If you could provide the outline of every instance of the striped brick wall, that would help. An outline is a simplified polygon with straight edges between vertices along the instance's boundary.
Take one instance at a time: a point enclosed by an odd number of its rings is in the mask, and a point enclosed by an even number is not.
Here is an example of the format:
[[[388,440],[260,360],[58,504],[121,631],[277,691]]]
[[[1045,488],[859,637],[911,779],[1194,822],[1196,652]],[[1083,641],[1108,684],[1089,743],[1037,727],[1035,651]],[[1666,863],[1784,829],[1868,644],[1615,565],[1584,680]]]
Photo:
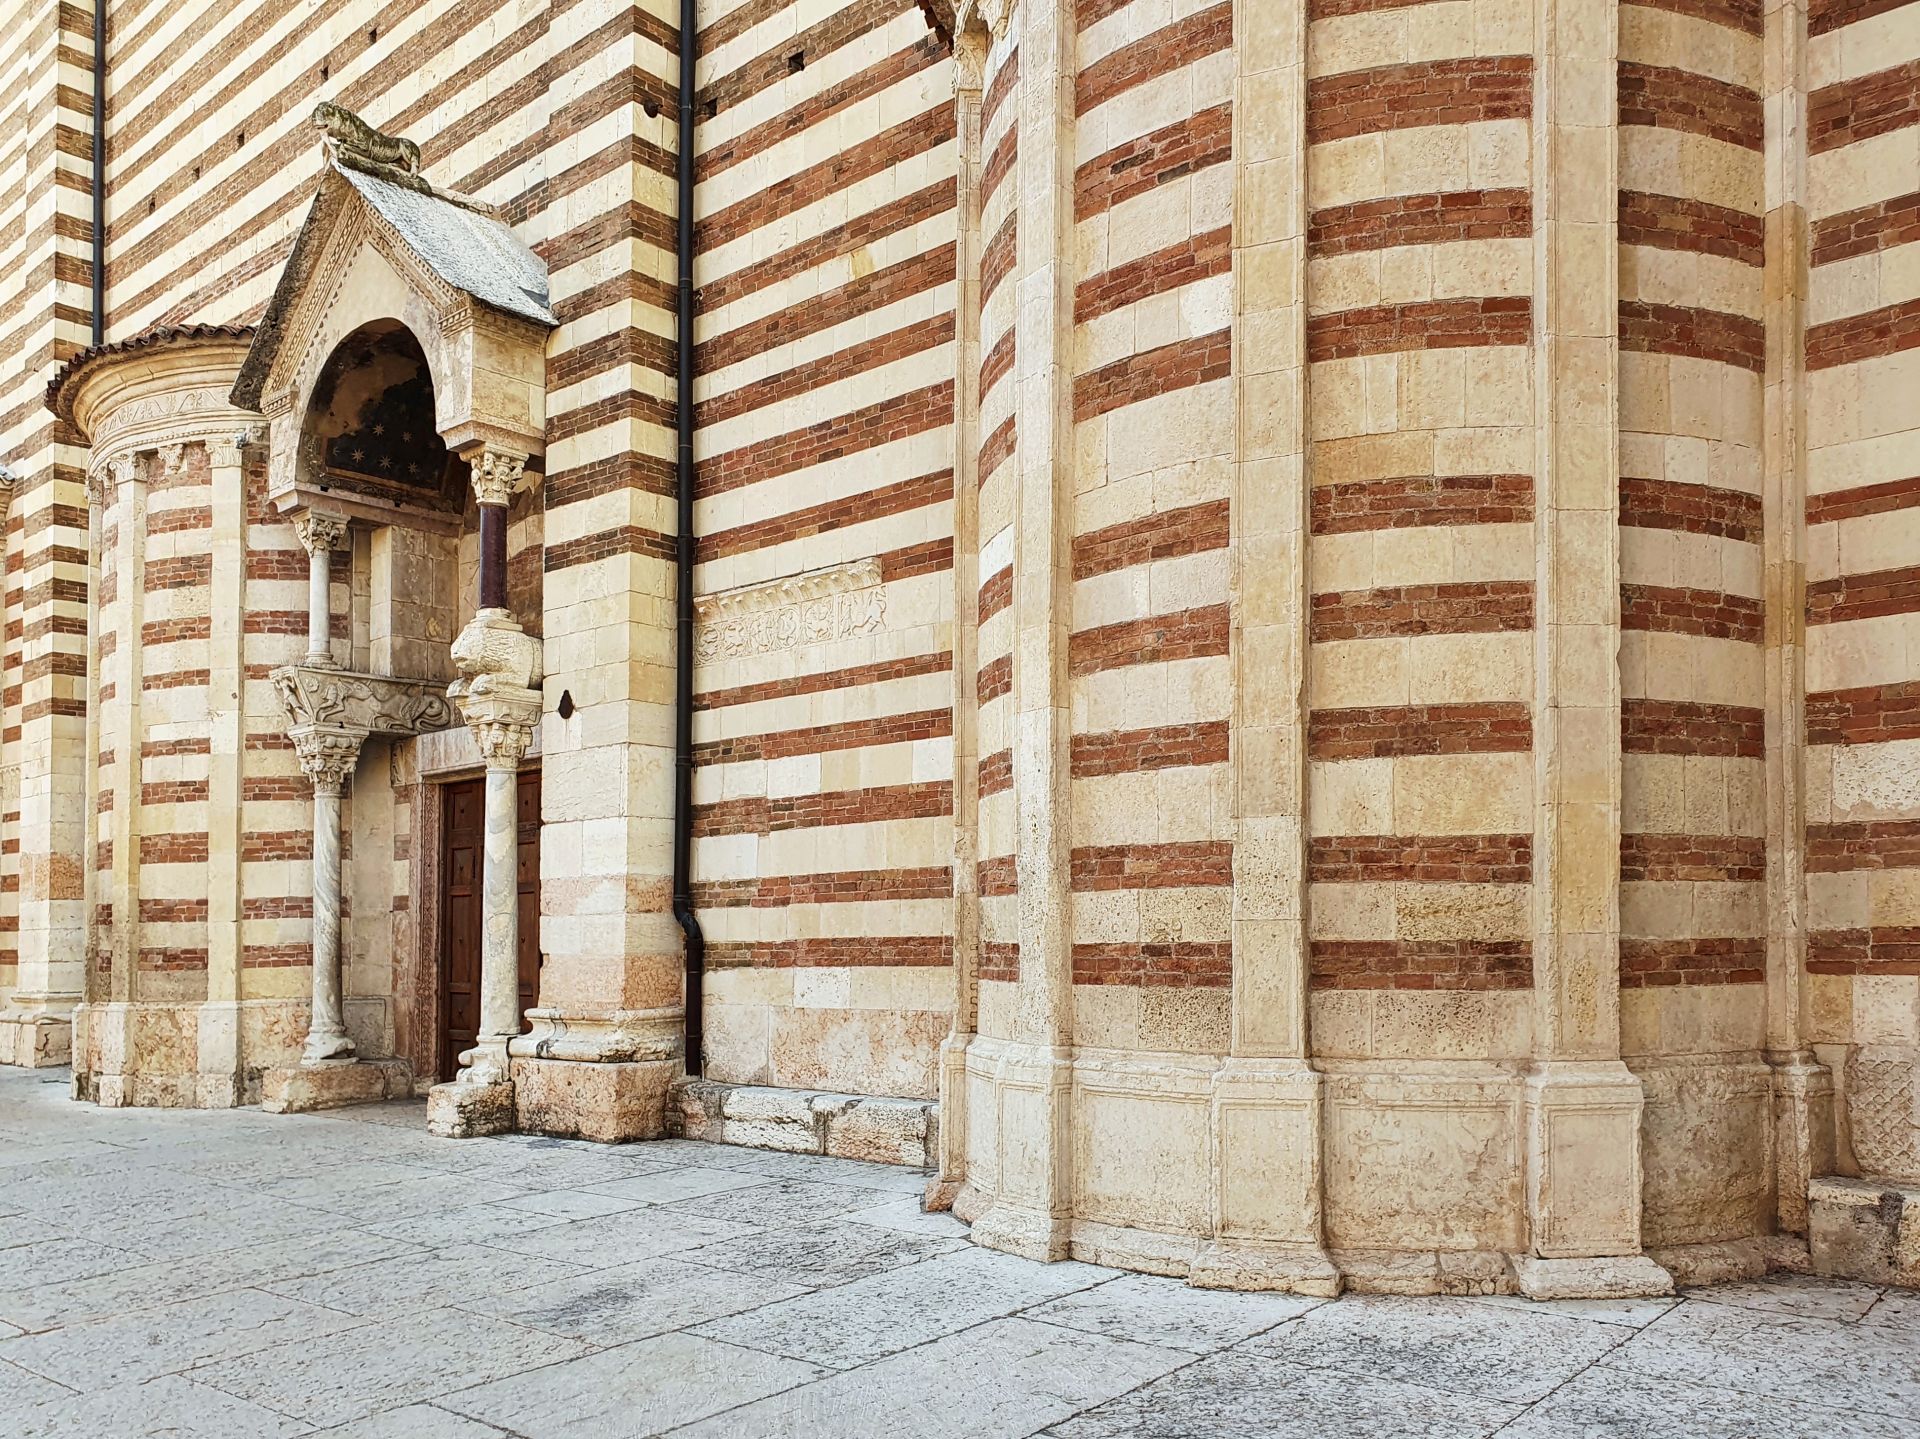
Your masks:
[[[1452,5],[1315,0],[1308,35],[1306,337],[1310,407],[1309,587],[1310,970],[1318,1051],[1340,1055],[1430,1045],[1399,992],[1466,991],[1484,994],[1477,1027],[1498,1055],[1524,1043],[1525,996],[1532,981],[1534,540],[1531,180],[1532,13],[1518,0],[1476,0],[1461,25]],[[1366,1018],[1383,1004],[1415,1028]]]
[[[1228,659],[1229,511],[1233,433],[1230,382],[1233,18],[1231,3],[1160,5],[1139,1],[1078,7],[1074,212],[1078,265],[1073,300],[1074,491],[1071,643],[1072,968],[1078,1040],[1096,1046],[1213,1052],[1225,1049],[1231,972],[1232,822],[1227,754],[1233,683]]]
[[[1807,959],[1817,1039],[1832,1043],[1920,1043],[1920,791],[1913,783],[1920,757],[1920,429],[1913,400],[1920,391],[1920,5],[1879,6],[1816,0],[1808,8],[1807,160],[1811,271],[1806,332],[1807,404]]]
[[[1753,0],[1662,0],[1621,7],[1617,80],[1620,160],[1619,242],[1621,659],[1622,709],[1621,982],[1628,999],[1628,1053],[1757,1044],[1765,964],[1762,535],[1763,206],[1762,14]],[[1666,1025],[1639,1026],[1633,990],[1745,985],[1737,999],[1722,989],[1718,1023],[1689,1024],[1671,1004]]]
[[[720,606],[773,606],[763,626],[702,649],[696,673],[696,899],[708,944],[706,1071],[717,1080],[920,1096],[935,1094],[934,1058],[952,1010],[953,602],[956,149],[953,65],[913,0],[862,0],[827,8],[752,0],[703,10],[697,107],[697,595]],[[851,618],[820,629],[810,602]],[[838,599],[799,599],[807,585],[838,590]]]

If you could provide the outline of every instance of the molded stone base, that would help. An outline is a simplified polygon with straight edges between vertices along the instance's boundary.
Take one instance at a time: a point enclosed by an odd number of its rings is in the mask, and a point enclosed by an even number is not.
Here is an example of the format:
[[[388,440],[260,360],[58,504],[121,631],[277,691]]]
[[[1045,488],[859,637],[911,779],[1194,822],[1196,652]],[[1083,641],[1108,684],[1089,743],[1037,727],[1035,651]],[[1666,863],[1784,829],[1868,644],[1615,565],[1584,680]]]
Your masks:
[[[1759,1238],[1654,1248],[1647,1255],[1668,1271],[1677,1285],[1687,1286],[1734,1282],[1761,1278],[1773,1267]]]
[[[590,1062],[516,1057],[511,1062],[514,1125],[522,1132],[607,1142],[621,1142],[659,1138],[667,1132],[668,1090],[678,1068],[676,1061]]]
[[[1870,1179],[1823,1177],[1813,1180],[1808,1191],[1809,1234],[1812,1272],[1825,1276],[1920,1287],[1920,1188]]]
[[[686,1076],[674,1081],[667,1127],[678,1137],[752,1147],[918,1167],[934,1164],[938,1154],[939,1106],[935,1101],[851,1095],[726,1084]]]
[[[473,1083],[458,1080],[433,1086],[428,1093],[428,1132],[438,1137],[451,1138],[481,1137],[511,1132],[514,1126],[515,1108],[514,1086],[511,1082]]]
[[[72,1024],[69,1018],[47,1014],[0,1014],[0,1063],[29,1068],[57,1067],[70,1064],[72,1055]]]
[[[1190,1268],[1187,1281],[1196,1287],[1250,1291],[1283,1291],[1318,1297],[1337,1297],[1343,1286],[1342,1275],[1324,1252],[1303,1246],[1269,1246],[1230,1240],[1202,1244]]]
[[[263,1075],[261,1108],[267,1113],[300,1113],[412,1096],[414,1079],[408,1062],[398,1059],[327,1062],[270,1070]]]
[[[1071,1220],[1015,1206],[1003,1200],[996,1200],[973,1221],[971,1238],[979,1245],[1029,1259],[1050,1263],[1066,1259],[1071,1255]]]
[[[1520,1293],[1531,1299],[1598,1299],[1661,1296],[1673,1293],[1673,1277],[1652,1259],[1643,1255],[1576,1258],[1545,1258],[1529,1255],[1514,1255],[1511,1262]]]

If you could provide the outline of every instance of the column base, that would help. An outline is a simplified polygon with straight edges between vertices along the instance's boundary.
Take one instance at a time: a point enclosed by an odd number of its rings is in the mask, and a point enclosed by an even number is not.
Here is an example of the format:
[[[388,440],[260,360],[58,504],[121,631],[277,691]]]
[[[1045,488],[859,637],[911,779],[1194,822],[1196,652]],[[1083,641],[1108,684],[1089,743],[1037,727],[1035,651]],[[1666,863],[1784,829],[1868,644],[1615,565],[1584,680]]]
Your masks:
[[[514,1086],[511,1081],[467,1080],[463,1078],[434,1086],[428,1093],[428,1132],[438,1137],[458,1139],[502,1134],[513,1131],[515,1117]]]
[[[1280,1291],[1325,1298],[1337,1297],[1343,1286],[1341,1273],[1324,1251],[1308,1245],[1264,1245],[1245,1240],[1216,1240],[1204,1244],[1194,1258],[1187,1282],[1196,1287],[1248,1291]]]
[[[1813,1180],[1808,1191],[1809,1236],[1812,1272],[1825,1276],[1920,1287],[1920,1186],[1875,1180],[1824,1177]]]
[[[1835,1151],[1834,1082],[1831,1070],[1815,1061],[1810,1051],[1768,1056],[1772,1077],[1776,1164],[1776,1221],[1780,1232],[1804,1236],[1808,1230],[1807,1197],[1809,1186],[1817,1176],[1832,1170]]]
[[[301,1113],[412,1096],[413,1078],[410,1064],[400,1059],[325,1061],[266,1071],[263,1076],[261,1108],[267,1113]]]
[[[72,1062],[72,1022],[69,1016],[43,1012],[19,1011],[0,1011],[0,1063],[27,1068],[61,1067]]]
[[[1067,1259],[1070,1255],[1072,1223],[1070,1219],[1016,1206],[1002,1199],[993,1203],[972,1222],[971,1237],[976,1244],[1023,1258],[1050,1263]]]
[[[1517,1286],[1525,1297],[1537,1300],[1568,1299],[1604,1299],[1663,1296],[1673,1293],[1673,1277],[1652,1259],[1642,1255],[1577,1258],[1546,1258],[1530,1255],[1514,1255],[1511,1261]]]
[[[515,1126],[521,1132],[608,1142],[622,1142],[660,1138],[667,1132],[668,1091],[680,1071],[678,1061],[594,1062],[517,1057],[511,1060],[510,1092]]]

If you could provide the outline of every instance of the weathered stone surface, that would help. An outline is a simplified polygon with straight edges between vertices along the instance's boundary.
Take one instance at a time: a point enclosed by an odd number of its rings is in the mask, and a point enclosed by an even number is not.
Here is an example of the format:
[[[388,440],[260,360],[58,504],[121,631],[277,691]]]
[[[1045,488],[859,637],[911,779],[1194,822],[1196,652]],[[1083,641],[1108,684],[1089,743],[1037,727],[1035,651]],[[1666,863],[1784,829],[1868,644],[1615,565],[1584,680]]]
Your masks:
[[[1808,1202],[1812,1264],[1815,1273],[1887,1283],[1920,1285],[1920,1189],[1865,1180],[1822,1178],[1810,1185]]]
[[[300,1113],[409,1096],[413,1093],[412,1068],[403,1060],[391,1059],[313,1064],[270,1070],[263,1075],[261,1108],[270,1113]]]
[[[584,1063],[516,1057],[512,1062],[515,1123],[524,1132],[611,1142],[653,1139],[666,1132],[667,1090],[676,1068],[671,1062],[621,1063]]]
[[[456,1081],[435,1086],[429,1091],[427,1123],[429,1132],[441,1138],[472,1138],[506,1133],[512,1128],[514,1119],[514,1087],[509,1081],[485,1084]]]

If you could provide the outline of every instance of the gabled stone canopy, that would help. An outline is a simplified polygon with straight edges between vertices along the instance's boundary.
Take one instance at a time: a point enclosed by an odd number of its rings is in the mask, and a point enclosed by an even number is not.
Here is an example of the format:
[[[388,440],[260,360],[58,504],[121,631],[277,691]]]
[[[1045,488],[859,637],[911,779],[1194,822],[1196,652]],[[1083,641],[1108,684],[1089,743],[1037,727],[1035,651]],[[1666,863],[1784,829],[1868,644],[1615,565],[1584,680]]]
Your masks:
[[[390,488],[357,484],[352,473],[330,467],[325,445],[309,430],[309,411],[341,344],[363,331],[404,327],[423,353],[432,384],[433,423],[448,449],[465,456],[487,446],[531,457],[544,452],[546,336],[556,323],[548,298],[546,266],[511,230],[476,202],[434,191],[419,175],[370,173],[341,147],[332,148],[311,206],[232,391],[235,402],[266,414],[271,428],[270,499],[283,511],[318,499],[327,507],[379,520],[413,507]]]

